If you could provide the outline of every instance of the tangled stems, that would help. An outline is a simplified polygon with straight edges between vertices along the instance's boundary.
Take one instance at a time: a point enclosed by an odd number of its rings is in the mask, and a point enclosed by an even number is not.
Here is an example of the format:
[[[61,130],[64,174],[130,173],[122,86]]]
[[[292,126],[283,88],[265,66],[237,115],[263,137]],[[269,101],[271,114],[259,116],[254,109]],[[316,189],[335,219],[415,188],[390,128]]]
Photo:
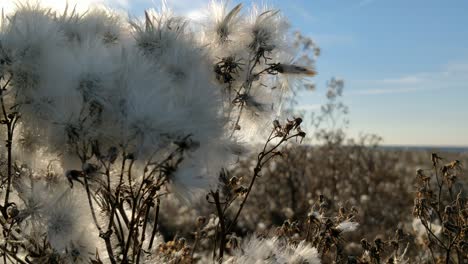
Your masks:
[[[256,178],[259,177],[261,171],[264,165],[276,156],[282,156],[281,152],[275,150],[282,145],[282,144],[290,139],[299,137],[301,138],[305,137],[305,133],[300,130],[299,125],[294,124],[295,128],[299,128],[297,133],[290,135],[290,130],[281,131],[281,126],[279,131],[277,126],[273,129],[262,150],[258,155],[256,165],[254,169],[252,178],[246,193],[233,220],[230,225],[227,231],[231,231],[237,220],[246,202],[255,182]],[[271,141],[277,138],[280,138],[279,142],[274,145],[269,149],[267,149]],[[295,121],[299,119],[297,119],[293,121],[300,124],[300,121]]]
[[[187,26],[186,21],[165,12],[145,12],[145,24],[135,19],[128,24],[112,12],[90,12],[82,15],[66,8],[62,14],[36,5],[19,5],[15,13],[0,22],[0,100],[1,106],[0,121],[6,128],[6,147],[8,152],[2,186],[5,197],[0,210],[6,223],[4,227],[6,251],[18,247],[8,240],[24,220],[39,221],[44,232],[50,232],[50,217],[37,206],[38,218],[26,209],[30,193],[24,192],[21,171],[16,169],[12,155],[13,136],[19,115],[15,111],[21,111],[20,135],[22,144],[14,149],[32,152],[26,157],[40,160],[39,164],[32,164],[30,176],[41,176],[43,163],[49,154],[60,160],[59,164],[47,178],[46,189],[64,183],[57,177],[62,167],[72,188],[81,184],[87,200],[83,204],[91,210],[90,220],[105,243],[109,263],[139,263],[147,252],[143,248],[160,252],[152,247],[158,230],[159,198],[167,193],[163,189],[170,181],[190,187],[210,189],[205,178],[211,177],[239,153],[231,140],[247,110],[256,110],[271,114],[275,111],[262,108],[270,102],[256,102],[265,94],[275,95],[277,91],[259,91],[270,84],[272,90],[284,82],[266,75],[298,73],[285,70],[276,61],[295,53],[284,40],[288,33],[286,22],[276,11],[252,12],[254,20],[240,13],[240,4],[223,18],[210,21],[215,27],[206,27],[206,36],[212,35],[211,28],[222,28],[216,31],[225,41],[245,49],[231,52],[222,45],[210,45]],[[93,243],[66,229],[66,235],[48,235],[40,244],[37,255],[27,248],[22,252],[36,262],[87,258]],[[258,160],[250,186],[233,222],[222,217],[220,256],[223,256],[227,233],[233,228],[260,172],[265,163],[280,154],[276,149],[289,138],[289,131],[299,128],[295,119],[290,129],[275,126]],[[82,223],[77,216],[81,206],[77,202],[75,211],[69,210],[66,204],[62,212],[70,217],[68,223],[59,222],[57,230],[66,227],[78,233]],[[188,136],[179,142],[169,142],[191,133],[201,148],[192,155],[184,155],[184,151],[193,145]],[[224,215],[230,203],[221,202],[221,193],[212,192],[219,215]],[[52,205],[57,200],[52,193],[38,198],[41,205]],[[221,76],[220,83],[213,82],[213,65]],[[218,91],[228,82],[228,97]],[[16,206],[17,194],[26,203]],[[188,257],[193,258],[193,251],[183,247]],[[75,165],[78,157],[82,168],[68,168]],[[230,110],[227,114],[219,109],[228,105]],[[22,229],[21,236],[27,237],[29,229]],[[101,153],[99,147],[108,148],[108,153]],[[148,230],[154,218],[154,226],[151,234]],[[242,34],[228,34],[239,31],[231,27],[238,27]],[[216,63],[215,57],[223,58],[221,63]],[[275,103],[273,95],[266,100]],[[242,70],[243,61],[249,66]]]
[[[240,102],[238,113],[235,123],[234,123],[230,137],[233,137],[234,133],[239,129],[239,124],[245,104],[245,100],[242,100],[243,96],[240,91],[244,88],[246,96],[247,95],[248,95],[253,83],[252,73],[259,61],[260,60],[256,59],[255,60],[252,66],[252,60],[249,60],[248,69],[248,74],[245,81],[240,88],[239,91],[236,91],[237,94],[235,99],[232,101],[233,103],[238,102]]]
[[[458,259],[458,263],[464,263],[463,248],[465,243],[464,226],[466,219],[464,215],[466,211],[466,204],[463,200],[462,195],[462,191],[460,189],[456,199],[453,194],[453,189],[457,176],[461,169],[461,163],[457,160],[453,161],[444,165],[440,165],[442,158],[435,153],[433,153],[431,158],[432,162],[432,171],[434,177],[426,176],[425,172],[421,169],[417,171],[417,176],[419,187],[415,201],[414,209],[414,213],[420,220],[425,230],[429,242],[427,245],[433,262],[436,263],[438,257],[445,259],[445,263],[454,263],[453,251]],[[439,234],[433,230],[433,223],[435,219],[441,224],[441,233]],[[447,189],[446,193],[443,189]]]
[[[211,191],[210,195],[213,199],[213,203],[216,205],[216,209],[219,220],[219,241],[220,241],[218,258],[221,262],[223,257],[226,246],[226,237],[232,230],[236,223],[253,188],[256,178],[259,177],[263,167],[276,156],[280,156],[283,154],[277,149],[282,145],[289,140],[293,138],[301,138],[301,142],[306,134],[301,130],[300,125],[303,119],[297,118],[291,121],[288,120],[286,124],[282,126],[276,119],[273,123],[274,126],[268,138],[263,147],[262,151],[258,154],[256,164],[254,168],[252,178],[248,187],[244,194],[243,198],[238,208],[234,217],[228,226],[226,225],[225,216],[225,212],[233,200],[224,202],[225,208],[221,209],[221,203],[219,190],[215,191]],[[276,138],[277,142],[272,143]]]
[[[6,109],[7,109],[4,99],[5,92],[8,86],[12,79],[12,75],[6,80],[4,85],[0,89],[0,101],[2,110],[3,118],[0,123],[6,126],[7,132],[6,146],[7,150],[7,183],[4,204],[2,208],[2,213],[5,218],[8,218],[7,214],[7,210],[9,206],[9,198],[11,190],[12,172],[13,167],[12,160],[12,148],[13,136],[16,125],[19,118],[19,113],[15,112],[8,113]],[[0,79],[0,81],[5,78],[3,75]]]
[[[119,179],[117,186],[113,189],[110,183],[110,172],[117,158],[117,148],[110,148],[107,155],[101,155],[98,150],[90,156],[87,145],[76,145],[77,155],[82,158],[83,170],[75,173],[77,177],[69,180],[82,182],[78,177],[84,177],[83,185],[86,191],[89,205],[95,225],[105,242],[110,262],[113,264],[118,262],[125,263],[139,263],[146,232],[149,223],[150,209],[155,206],[153,201],[157,199],[156,208],[156,215],[154,221],[154,225],[149,243],[148,249],[152,248],[157,231],[160,202],[160,197],[166,194],[160,190],[166,183],[171,181],[174,173],[184,158],[184,151],[196,145],[191,141],[190,135],[173,143],[177,147],[161,161],[155,161],[150,158],[146,163],[139,178],[133,172],[137,171],[134,167],[137,160],[133,154],[127,152],[122,145],[120,167],[118,171]],[[92,200],[96,200],[98,196],[102,202],[97,204],[102,211],[110,210],[106,229],[101,227],[95,213],[95,207]],[[105,175],[106,182],[94,181],[99,184],[97,189],[92,189],[89,181],[96,172]],[[120,248],[121,260],[116,259],[113,248]],[[101,163],[100,168],[90,163],[93,157]],[[113,245],[111,239],[114,234],[119,244]],[[124,207],[126,203],[132,212],[127,213]],[[129,231],[124,233],[124,228]]]

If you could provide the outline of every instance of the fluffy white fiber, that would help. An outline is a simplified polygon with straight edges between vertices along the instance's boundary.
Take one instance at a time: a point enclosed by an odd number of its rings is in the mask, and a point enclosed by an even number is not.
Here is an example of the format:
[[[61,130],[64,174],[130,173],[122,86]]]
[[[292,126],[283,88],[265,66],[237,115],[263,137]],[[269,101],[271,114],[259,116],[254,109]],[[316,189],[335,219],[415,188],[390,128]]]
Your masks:
[[[212,73],[204,51],[193,39],[188,31],[173,31],[165,21],[152,18],[156,30],[148,32],[133,32],[135,39],[131,41],[120,41],[122,35],[130,35],[121,25],[125,21],[105,10],[93,10],[84,16],[72,13],[57,15],[37,5],[21,6],[9,19],[9,23],[2,28],[1,43],[2,59],[12,62],[1,66],[11,72],[11,90],[8,98],[12,104],[17,106],[22,115],[22,130],[29,132],[36,131],[36,135],[30,133],[23,139],[43,144],[44,148],[66,157],[72,134],[83,141],[96,140],[102,144],[127,145],[139,160],[145,160],[155,151],[175,140],[189,135],[192,140],[199,142],[203,150],[209,156],[229,157],[228,148],[218,147],[227,141],[224,134],[225,120],[220,111],[221,100],[219,91],[212,81]],[[211,163],[206,161],[201,163],[187,159],[185,167],[204,166],[197,171],[211,172],[223,166],[218,162],[214,162],[215,169],[207,168]],[[158,50],[147,51],[139,42],[143,34],[149,35],[151,44],[158,45]],[[181,184],[191,184],[190,180]]]
[[[283,100],[284,80],[266,75],[255,77],[255,73],[270,65],[266,63],[266,57],[271,58],[271,63],[277,63],[280,58],[287,58],[290,51],[286,41],[288,25],[276,10],[253,8],[248,15],[241,12],[242,6],[231,7],[225,2],[213,2],[209,8],[215,15],[197,27],[189,26],[189,20],[173,15],[165,6],[161,11],[149,10],[143,20],[130,20],[111,10],[94,8],[85,13],[79,13],[70,7],[62,11],[54,11],[38,4],[19,5],[17,10],[2,18],[0,33],[0,72],[11,79],[4,100],[21,114],[20,134],[14,139],[21,142],[15,153],[26,153],[27,160],[39,159],[45,153],[59,157],[64,169],[76,169],[79,163],[74,152],[77,142],[99,142],[101,149],[124,146],[127,153],[133,153],[137,160],[143,163],[152,157],[155,152],[170,146],[174,141],[189,137],[199,147],[188,152],[171,182],[178,185],[175,190],[207,189],[215,183],[220,169],[230,165],[238,152],[240,144],[269,132],[269,124],[279,112]],[[241,66],[234,73],[235,77],[231,87],[217,80],[213,68],[220,58],[234,57]],[[239,87],[237,92],[246,94],[243,110],[232,106],[232,100],[236,95],[233,86]],[[235,124],[239,124],[242,129],[233,133]]]
[[[297,246],[292,245],[276,237],[270,238],[259,238],[254,236],[244,242],[241,247],[235,250],[233,256],[227,259],[224,263],[229,264],[236,264],[247,263],[258,264],[262,263],[269,264],[284,264],[288,263],[295,264],[321,264],[317,249],[312,247],[304,241],[300,242]]]

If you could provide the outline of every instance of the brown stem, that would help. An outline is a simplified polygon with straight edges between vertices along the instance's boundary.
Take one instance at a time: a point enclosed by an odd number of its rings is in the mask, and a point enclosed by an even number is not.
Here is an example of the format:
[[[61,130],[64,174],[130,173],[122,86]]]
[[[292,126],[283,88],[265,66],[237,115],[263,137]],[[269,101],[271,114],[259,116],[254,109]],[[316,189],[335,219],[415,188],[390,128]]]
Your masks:
[[[120,218],[116,211],[115,216],[115,217],[117,224],[114,222],[112,222],[113,227],[116,232],[116,235],[119,241],[119,245],[122,251],[124,247],[124,232],[122,222],[120,219]]]
[[[436,236],[427,224],[425,220],[423,221],[420,217],[421,222],[425,228],[428,233],[433,237],[435,238],[441,248],[442,247],[443,249],[447,249],[447,248],[443,242]]]
[[[94,208],[91,197],[90,188],[89,190],[89,185],[86,174],[84,178],[86,192],[87,194],[88,201],[91,212],[93,218],[94,224],[95,222],[96,227],[100,233],[102,233],[102,229],[99,224],[95,213]]]
[[[104,239],[106,247],[111,264],[116,264],[115,257],[114,257],[112,245],[110,239],[110,233],[106,233],[108,234],[104,234]]]
[[[219,261],[221,264],[224,255],[224,251],[226,244],[226,229],[223,212],[220,202],[219,193],[218,191],[215,192],[211,191],[212,196],[215,202],[219,221],[220,225],[220,235],[219,233],[220,238],[219,251]]]
[[[193,262],[193,256],[195,252],[198,245],[198,244],[200,237],[200,230],[201,232],[200,228],[198,228],[195,238],[194,244],[193,245],[192,250],[190,256],[192,257],[190,258]]]
[[[121,224],[118,215],[116,215],[116,210],[118,206],[119,202],[120,190],[123,180],[123,174],[125,166],[126,159],[125,158],[125,151],[123,157],[121,168],[121,172],[116,192],[115,198],[112,202],[112,197],[110,183],[110,175],[109,168],[106,166],[107,185],[107,194],[109,201],[111,205],[111,212],[109,216],[109,220],[106,231],[105,233],[102,233],[102,229],[98,226],[96,218],[94,214],[94,210],[92,209],[92,205],[91,201],[89,197],[89,189],[86,178],[85,176],[85,181],[88,197],[94,220],[100,231],[100,236],[104,239],[109,257],[112,264],[116,263],[110,239],[112,233],[112,229],[113,223],[115,226],[114,219],[114,215],[116,216],[119,223],[121,234],[123,240],[123,232]]]
[[[4,86],[0,88],[0,101],[4,120],[3,121],[7,128],[7,138],[6,142],[7,152],[7,185],[5,198],[2,215],[7,218],[6,210],[8,206],[9,201],[9,197],[11,190],[12,168],[12,150],[13,134],[16,121],[17,118],[16,115],[10,118],[6,110],[5,104],[3,96],[3,92],[6,88],[11,80],[11,76]]]
[[[148,202],[146,206],[144,223],[143,226],[141,238],[140,244],[138,248],[138,250],[136,262],[138,264],[140,259],[141,250],[144,242],[145,241],[145,237],[147,225],[149,217],[150,207],[151,209],[151,204]]]
[[[271,154],[284,142],[293,137],[293,136],[288,137],[288,134],[284,135],[281,139],[277,144],[267,151],[266,149],[270,141],[274,138],[273,134],[275,130],[272,131],[268,139],[263,148],[263,151],[259,154],[257,159],[257,163],[254,169],[254,173],[244,198],[241,203],[237,212],[233,220],[230,224],[227,230],[228,234],[232,230],[243,208],[252,189],[256,179],[259,175],[262,169],[265,164],[263,160],[266,156],[268,162],[272,158]]]
[[[157,202],[155,216],[153,229],[150,241],[148,248],[148,250],[151,250],[156,233],[158,229],[157,228],[159,214],[160,204],[160,200],[161,199],[157,198]]]
[[[128,257],[127,255],[130,248],[130,245],[132,241],[133,231],[134,233],[134,228],[138,221],[137,220],[135,216],[136,216],[136,199],[132,199],[132,203],[133,203],[132,207],[132,211],[129,226],[129,230],[128,234],[127,239],[123,253],[124,263],[127,263],[128,261]]]
[[[5,198],[4,205],[3,209],[5,210],[4,215],[7,218],[6,211],[9,201],[9,197],[11,190],[12,169],[12,149],[13,131],[12,131],[10,123],[7,123],[8,134],[6,143],[7,151],[7,185]],[[3,103],[3,98],[2,100],[2,105]]]
[[[240,88],[237,92],[240,93],[242,88],[244,88],[247,95],[250,91],[252,86],[253,80],[253,71],[259,62],[259,60],[258,56],[255,56],[253,65],[251,67],[252,60],[249,59],[249,63],[248,65],[249,71],[246,79]],[[245,101],[242,101],[240,106],[239,108],[239,112],[234,125],[231,133],[230,138],[232,138],[239,124],[242,113],[245,106]],[[263,74],[263,71],[259,73],[258,72],[257,78],[262,72]],[[250,58],[251,54],[249,54]]]
[[[18,263],[22,264],[26,264],[28,263],[18,257],[16,253],[12,252],[9,251],[6,246],[0,245],[0,249],[5,253],[8,253],[6,254],[4,254],[4,263],[7,263],[5,259],[7,254],[14,259]]]

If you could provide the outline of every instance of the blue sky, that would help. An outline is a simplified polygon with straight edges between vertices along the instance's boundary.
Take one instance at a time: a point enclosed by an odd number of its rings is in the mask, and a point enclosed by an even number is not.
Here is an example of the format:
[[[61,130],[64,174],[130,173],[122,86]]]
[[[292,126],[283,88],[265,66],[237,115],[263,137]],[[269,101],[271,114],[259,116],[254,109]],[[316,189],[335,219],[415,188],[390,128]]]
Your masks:
[[[445,145],[468,146],[468,14],[468,1],[462,0],[439,1],[441,0],[300,0],[293,1],[271,0],[266,2],[280,9],[289,19],[293,27],[314,38],[323,51],[316,65],[319,75],[316,79],[318,90],[313,93],[302,94],[300,102],[302,107],[313,109],[325,101],[325,85],[327,80],[334,76],[340,77],[345,80],[344,102],[350,107],[350,134],[356,136],[360,133],[374,133],[384,137],[384,144],[399,145]],[[189,13],[205,5],[207,0],[166,0],[180,12]],[[150,1],[138,0],[130,6],[134,13],[141,13],[144,8],[152,5]],[[251,1],[243,1],[248,5]]]
[[[468,30],[467,1],[403,0],[347,1],[330,0],[318,1],[312,0],[301,3],[297,1],[295,5],[303,10],[302,18],[289,15],[301,30],[315,38],[323,50],[323,55],[318,62],[318,69],[320,76],[316,79],[320,88],[330,76],[341,76],[346,82],[345,102],[350,106],[351,133],[356,135],[360,132],[372,132],[382,136],[386,144],[419,145],[468,145]],[[305,96],[302,102],[310,105],[319,104],[322,99],[321,92]]]
[[[468,146],[468,1],[464,0],[300,0],[273,0],[253,1],[231,0],[232,6],[242,1],[247,6],[252,2],[265,3],[280,9],[290,21],[294,29],[298,29],[306,35],[313,37],[322,49],[322,54],[317,63],[318,76],[315,80],[318,88],[316,92],[301,95],[300,104],[302,108],[315,109],[325,101],[325,85],[327,80],[334,76],[345,79],[344,101],[350,108],[350,134],[356,136],[360,133],[374,133],[384,137],[384,144],[397,145],[437,145]],[[121,7],[128,10],[135,15],[142,15],[145,9],[159,5],[160,0],[80,0],[80,3],[99,2]],[[194,15],[207,4],[209,0],[165,0],[176,12]],[[65,0],[40,0],[55,5],[63,4]],[[0,0],[6,6],[15,0]]]

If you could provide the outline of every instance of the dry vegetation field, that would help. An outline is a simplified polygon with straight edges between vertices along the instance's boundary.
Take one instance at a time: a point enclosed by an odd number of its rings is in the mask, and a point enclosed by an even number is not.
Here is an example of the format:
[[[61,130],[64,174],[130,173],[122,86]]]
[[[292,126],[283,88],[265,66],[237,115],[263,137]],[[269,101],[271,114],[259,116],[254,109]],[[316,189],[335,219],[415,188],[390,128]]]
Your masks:
[[[391,150],[379,147],[376,143],[364,140],[345,145],[329,142],[315,146],[298,146],[285,150],[283,156],[270,163],[256,183],[238,223],[230,242],[236,245],[252,233],[266,237],[277,236],[291,241],[306,239],[318,249],[323,263],[462,263],[467,257],[466,225],[467,215],[465,191],[468,183],[463,167],[450,162],[459,160],[460,164],[468,163],[468,153],[441,152],[436,155],[443,158],[434,164],[431,158],[434,152],[421,150]],[[217,217],[202,199],[199,206],[204,209],[193,210],[178,203],[166,205],[178,216],[177,221],[170,217],[163,219],[161,225],[165,231],[161,234],[169,239],[175,236],[193,237],[191,226],[199,214],[213,222]],[[240,182],[236,186],[247,186],[251,179],[249,175],[255,164],[253,159],[241,160],[241,166],[228,174],[230,178]],[[208,250],[213,249],[209,239],[198,246]],[[447,247],[450,247],[451,261],[446,262]],[[440,210],[438,204],[439,194],[442,198]],[[444,166],[451,168],[443,174]],[[437,176],[442,186],[440,193]],[[340,224],[344,226],[342,230],[338,228]],[[434,206],[429,209],[421,206]]]
[[[174,14],[164,5],[158,10],[148,10],[142,18],[130,18],[108,9],[92,9],[82,14],[70,7],[59,12],[36,4],[19,4],[15,12],[0,17],[0,188],[0,262],[21,264],[116,263],[126,264],[151,263],[251,263],[292,264],[468,263],[467,153],[398,150],[381,147],[380,137],[371,135],[351,140],[347,134],[348,110],[343,100],[344,81],[333,77],[324,89],[318,88],[316,92],[325,93],[322,109],[313,115],[295,110],[297,96],[314,89],[312,78],[317,74],[314,64],[321,51],[312,39],[291,30],[286,20],[278,10],[255,6],[248,8],[215,1],[207,8],[212,16],[199,23]]]

